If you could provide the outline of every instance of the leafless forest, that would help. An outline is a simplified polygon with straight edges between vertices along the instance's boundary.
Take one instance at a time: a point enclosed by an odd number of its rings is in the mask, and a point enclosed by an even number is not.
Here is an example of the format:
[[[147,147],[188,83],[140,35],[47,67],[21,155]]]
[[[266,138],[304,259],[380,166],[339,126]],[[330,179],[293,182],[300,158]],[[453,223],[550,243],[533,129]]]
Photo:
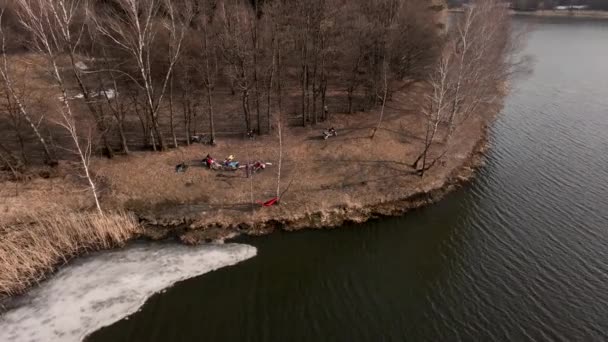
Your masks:
[[[364,111],[381,104],[385,92],[391,93],[390,86],[401,81],[424,78],[441,45],[438,34],[441,28],[436,18],[442,7],[423,1],[407,0],[351,1],[335,0],[295,1],[188,0],[180,1],[148,0],[78,1],[13,0],[4,2],[2,26],[3,48],[2,131],[11,130],[10,139],[2,139],[3,156],[26,164],[42,153],[48,163],[64,155],[54,144],[74,144],[65,138],[65,131],[93,140],[84,149],[102,150],[106,156],[143,148],[161,150],[189,143],[194,135],[207,134],[212,138],[254,131],[258,134],[269,134],[275,129],[278,115],[291,125],[314,125],[327,120],[331,112]]]
[[[478,0],[464,12],[448,18],[442,0],[181,0],[0,0],[0,195],[8,200],[0,205],[0,275],[0,293],[17,293],[45,275],[62,258],[81,249],[109,248],[101,240],[119,244],[140,231],[136,224],[124,232],[125,222],[135,222],[125,211],[159,207],[163,203],[202,205],[207,211],[202,220],[265,220],[292,212],[349,205],[363,206],[399,198],[403,193],[445,180],[474,149],[501,100],[508,79],[528,64],[518,55],[525,31],[512,27],[507,9],[499,0]],[[273,163],[272,169],[254,179],[200,169],[180,177],[172,171],[176,163],[203,158],[202,153],[209,150],[249,158],[263,158]],[[255,211],[254,199],[273,197],[277,203],[292,184],[290,203]],[[322,130],[335,126],[341,134],[326,143],[320,137]],[[217,146],[182,148],[200,142],[217,142]],[[53,227],[66,226],[80,227],[78,234]],[[22,224],[39,227],[31,237]],[[58,246],[44,237],[57,235]],[[230,214],[211,210],[216,207],[231,210]],[[14,253],[29,248],[37,253]],[[85,223],[75,212],[89,217]],[[248,133],[260,138],[247,140]]]
[[[428,83],[428,94],[420,94],[420,121],[425,122],[424,145],[412,165],[421,175],[446,154],[447,148],[430,160],[427,156],[436,142],[448,147],[451,136],[481,105],[493,103],[497,97],[497,90],[522,61],[515,58],[520,40],[514,34],[505,7],[496,1],[479,1],[468,11],[447,23],[443,2],[411,0],[317,0],[311,1],[171,0],[6,0],[1,4],[0,119],[0,162],[16,177],[29,165],[43,162],[52,166],[60,159],[76,157],[93,193],[97,192],[89,166],[91,157],[100,153],[111,159],[116,153],[127,154],[133,150],[163,151],[200,140],[215,142],[221,137],[278,134],[281,144],[282,126],[313,126],[326,121],[333,125],[341,123],[331,120],[332,113],[358,113],[380,108],[380,114],[371,138],[381,126],[386,103],[410,82],[421,81]]]

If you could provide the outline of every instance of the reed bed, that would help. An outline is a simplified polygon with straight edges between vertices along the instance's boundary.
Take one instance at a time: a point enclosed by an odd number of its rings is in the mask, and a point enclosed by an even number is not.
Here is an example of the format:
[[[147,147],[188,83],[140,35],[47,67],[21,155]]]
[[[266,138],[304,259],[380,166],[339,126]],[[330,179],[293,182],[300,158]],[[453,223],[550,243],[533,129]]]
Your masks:
[[[31,218],[30,223],[17,226],[0,226],[0,297],[13,295],[21,293],[43,279],[60,265],[69,261],[72,257],[93,251],[108,249],[123,245],[129,240],[141,232],[141,228],[134,217],[124,212],[101,215],[94,213],[75,213],[58,212]]]

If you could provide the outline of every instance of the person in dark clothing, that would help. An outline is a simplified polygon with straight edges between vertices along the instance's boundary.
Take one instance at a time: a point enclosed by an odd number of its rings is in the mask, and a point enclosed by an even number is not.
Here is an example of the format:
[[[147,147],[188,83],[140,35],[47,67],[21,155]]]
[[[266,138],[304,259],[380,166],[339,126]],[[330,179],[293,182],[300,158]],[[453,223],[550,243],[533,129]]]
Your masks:
[[[188,165],[184,162],[177,164],[175,169],[176,173],[184,173],[188,169]]]
[[[211,154],[208,154],[205,159],[204,161],[206,166],[209,168],[211,168],[215,161],[214,160],[210,155]]]

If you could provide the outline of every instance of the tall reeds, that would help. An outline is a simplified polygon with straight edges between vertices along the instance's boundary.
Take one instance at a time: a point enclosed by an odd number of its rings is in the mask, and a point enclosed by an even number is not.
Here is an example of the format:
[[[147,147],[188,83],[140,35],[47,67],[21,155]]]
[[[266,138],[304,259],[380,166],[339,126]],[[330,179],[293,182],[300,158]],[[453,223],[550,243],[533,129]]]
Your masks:
[[[49,273],[53,272],[58,265],[65,263],[74,256],[93,251],[107,249],[121,245],[142,231],[135,218],[125,213],[109,213],[105,215],[100,215],[96,213],[72,213],[58,212],[32,218],[30,223],[14,227],[6,227],[0,226],[0,297],[18,294],[45,278]]]

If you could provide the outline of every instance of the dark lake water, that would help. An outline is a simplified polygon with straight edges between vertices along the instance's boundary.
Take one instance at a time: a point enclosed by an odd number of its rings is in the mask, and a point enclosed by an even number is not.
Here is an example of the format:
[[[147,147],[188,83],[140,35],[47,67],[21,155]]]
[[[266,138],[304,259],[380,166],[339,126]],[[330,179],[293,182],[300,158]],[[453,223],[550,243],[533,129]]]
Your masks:
[[[475,183],[435,205],[400,218],[388,219],[339,230],[278,234],[244,241],[259,248],[254,259],[182,283],[150,299],[140,312],[92,335],[90,341],[506,341],[608,341],[608,21],[517,19],[518,23],[534,23],[527,52],[536,57],[535,71],[530,77],[518,81],[492,131],[492,149]]]

